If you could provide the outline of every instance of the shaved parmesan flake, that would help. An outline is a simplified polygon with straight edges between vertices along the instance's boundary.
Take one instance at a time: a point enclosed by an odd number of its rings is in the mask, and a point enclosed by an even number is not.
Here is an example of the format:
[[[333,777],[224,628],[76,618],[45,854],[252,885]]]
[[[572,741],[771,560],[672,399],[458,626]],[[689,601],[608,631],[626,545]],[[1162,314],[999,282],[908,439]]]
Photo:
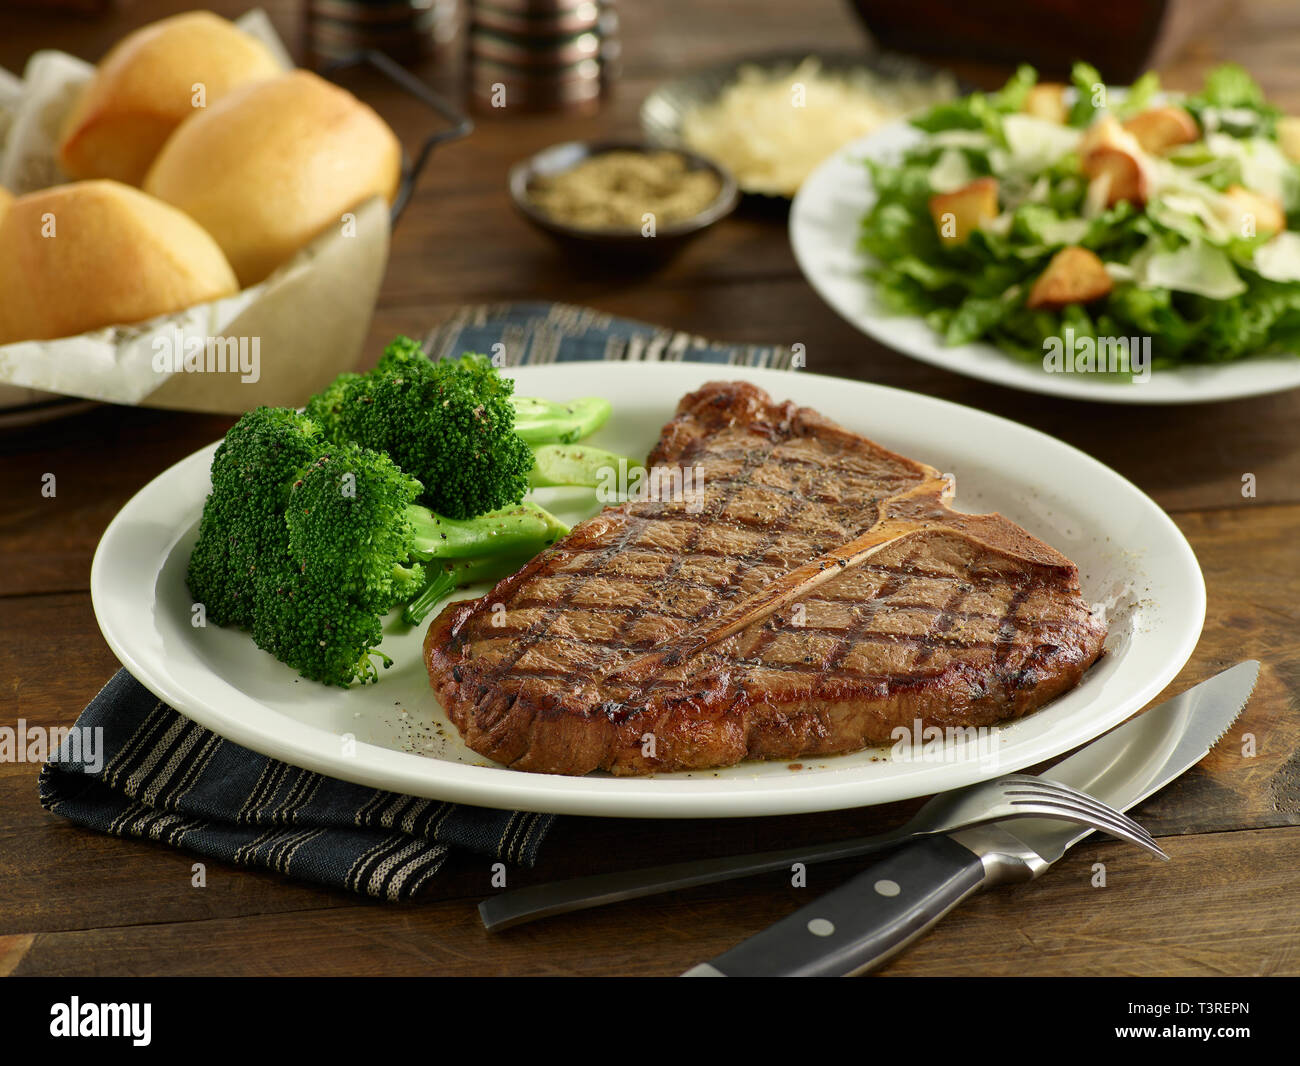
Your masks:
[[[1084,218],[1065,218],[1059,220],[1040,223],[1038,227],[1038,233],[1049,246],[1067,245],[1078,244],[1083,240],[1090,227],[1089,221]]]
[[[1240,165],[1243,185],[1250,190],[1266,195],[1285,205],[1295,204],[1296,182],[1293,165],[1274,142],[1263,138],[1240,139],[1224,134],[1212,133],[1205,137],[1207,147],[1216,157],[1234,157]]]
[[[956,96],[956,87],[951,77],[942,75],[928,81],[888,79],[865,69],[848,73],[824,73],[818,60],[810,56],[794,68],[776,72],[753,65],[741,67],[737,78],[714,101],[696,106],[683,116],[682,135],[687,147],[728,167],[743,190],[791,197],[811,171],[840,147],[885,123]]]
[[[931,188],[937,193],[947,193],[955,191],[970,183],[975,177],[964,152],[950,148],[943,151],[928,173],[928,180]]]
[[[999,236],[1005,237],[1010,233],[1015,217],[1009,212],[1003,212],[981,225],[981,228]]]
[[[1161,160],[1153,160],[1153,197],[1147,208],[1148,214],[1156,221],[1190,240],[1206,237],[1213,243],[1223,245],[1239,236],[1241,211],[1228,197],[1180,167]]]
[[[1008,149],[1008,166],[1014,171],[1026,174],[1035,174],[1054,165],[1060,158],[1078,148],[1082,135],[1080,130],[1024,114],[1009,114],[1002,119],[1002,126]]]
[[[1147,258],[1144,265],[1142,288],[1163,288],[1202,295],[1214,299],[1228,299],[1245,292],[1247,287],[1235,270],[1227,255],[1220,249],[1198,240],[1172,252],[1158,252]]]
[[[991,147],[992,141],[988,134],[980,130],[952,129],[937,132],[929,136],[928,143],[938,147],[969,148],[984,151]]]
[[[1087,187],[1081,211],[1084,218],[1090,220],[1099,216],[1105,211],[1113,176],[1108,172],[1103,172],[1097,177],[1091,180]]]
[[[1217,197],[1170,193],[1148,205],[1148,214],[1156,221],[1190,241],[1207,238],[1213,243],[1221,245],[1228,243],[1233,237],[1235,231],[1229,221],[1227,206],[1219,203],[1222,198]]]
[[[1279,282],[1300,282],[1300,233],[1285,231],[1256,249],[1254,256],[1254,267],[1261,276],[1267,279]]]

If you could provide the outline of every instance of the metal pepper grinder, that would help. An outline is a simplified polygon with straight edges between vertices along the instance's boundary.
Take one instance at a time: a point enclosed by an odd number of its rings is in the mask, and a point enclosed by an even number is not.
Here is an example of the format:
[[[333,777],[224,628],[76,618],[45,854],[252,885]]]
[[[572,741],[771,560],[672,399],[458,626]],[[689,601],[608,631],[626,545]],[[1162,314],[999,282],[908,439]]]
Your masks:
[[[598,109],[617,72],[619,56],[618,21],[612,0],[471,0],[469,10],[469,65],[470,95],[478,112],[559,111],[589,113]]]
[[[458,30],[459,0],[305,0],[303,31],[307,51],[315,62],[343,58],[364,50],[381,51],[400,63],[415,63],[434,55],[453,40]]]

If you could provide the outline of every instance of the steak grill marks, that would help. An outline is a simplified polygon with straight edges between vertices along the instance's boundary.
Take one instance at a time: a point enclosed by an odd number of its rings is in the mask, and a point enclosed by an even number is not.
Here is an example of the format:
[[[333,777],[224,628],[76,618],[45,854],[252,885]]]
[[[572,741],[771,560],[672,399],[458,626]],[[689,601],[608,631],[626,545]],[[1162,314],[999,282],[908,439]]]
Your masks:
[[[630,515],[622,535],[608,548],[580,567],[561,571],[570,579],[560,600],[540,620],[521,631],[499,626],[492,635],[517,640],[517,650],[490,670],[484,680],[490,685],[509,673],[553,680],[570,680],[564,673],[518,665],[529,649],[546,639],[581,646],[587,642],[550,632],[555,621],[571,605],[576,594],[593,580],[618,574],[608,566],[653,521],[687,522],[695,526],[688,540],[663,576],[648,585],[649,593],[630,607],[584,603],[581,610],[596,612],[607,611],[624,615],[620,624],[600,643],[608,651],[649,649],[658,639],[628,640],[627,630],[645,617],[652,603],[659,602],[658,615],[702,621],[719,613],[742,587],[745,576],[765,561],[784,536],[795,530],[799,516],[825,501],[811,498],[796,490],[782,489],[777,492],[790,500],[778,521],[752,523],[766,534],[760,542],[742,555],[700,548],[700,537],[720,519],[744,489],[755,487],[750,475],[770,459],[781,441],[770,441],[765,448],[709,455],[710,460],[739,460],[743,465],[737,476],[709,480],[708,485],[725,490],[695,515],[663,502],[638,505],[644,509]],[[723,585],[683,579],[679,572],[692,556],[719,559],[735,566]],[[840,525],[838,534],[826,537],[817,545],[818,552],[848,539],[871,524],[879,497],[872,497],[849,509],[860,520],[854,525]],[[670,590],[701,590],[713,598],[702,611],[675,615],[665,601]],[[513,600],[511,610],[547,606],[542,600]],[[690,467],[701,451],[698,443],[679,460],[682,467]],[[795,462],[823,474],[825,470],[810,463]],[[748,526],[743,516],[732,514],[731,519]],[[886,634],[863,634],[885,640],[892,639]],[[901,570],[893,573],[900,580],[906,575]],[[865,514],[873,517],[864,524],[861,519]]]
[[[693,515],[682,501],[634,502],[604,511],[479,600],[451,605],[431,624],[425,647],[432,681],[453,721],[475,751],[524,769],[575,774],[602,766],[620,774],[719,765],[747,757],[794,758],[806,752],[846,751],[879,741],[892,715],[946,722],[986,723],[1024,713],[1073,684],[1100,651],[1104,629],[1090,620],[1070,562],[999,516],[962,516],[920,500],[916,514],[937,517],[941,527],[890,545],[706,649],[669,661],[641,684],[622,684],[619,666],[682,637],[752,598],[768,583],[853,540],[878,522],[882,503],[939,477],[936,470],[892,454],[793,405],[776,405],[751,385],[710,385],[685,399],[650,462],[704,470],[704,508]],[[674,733],[673,753],[647,763],[637,748],[641,716],[656,733]]]
[[[769,457],[775,444],[761,451],[751,451],[743,457],[742,476],[726,482],[727,493],[719,499],[716,514],[712,514],[706,505],[695,518],[695,527],[686,546],[671,564],[668,573],[651,586],[653,596],[656,592],[662,598],[674,584],[697,587],[702,583],[681,582],[679,575],[685,561],[693,554],[708,554],[698,552],[698,544],[709,520],[721,516],[743,487],[749,484],[749,474]],[[611,648],[630,647],[625,637],[629,628],[644,618],[650,596],[633,605],[615,632],[606,642]],[[738,565],[724,587],[718,590],[717,610],[730,592],[739,587],[737,579],[743,568]],[[688,467],[699,451],[697,446],[681,464]],[[762,554],[756,550],[755,555],[764,554],[779,534],[775,534],[766,541]],[[639,642],[651,646],[654,640]],[[642,520],[649,520],[652,515],[643,515]],[[797,501],[793,506],[796,511],[799,505]],[[659,517],[668,512],[660,511]]]
[[[519,660],[549,632],[555,620],[564,610],[572,605],[574,595],[597,576],[610,561],[627,548],[629,540],[653,514],[644,514],[628,520],[621,536],[598,556],[597,560],[584,569],[572,571],[568,584],[558,603],[544,614],[543,618],[518,635],[518,645],[515,654],[497,665],[488,675],[489,683],[500,679],[507,671],[516,670]],[[617,639],[644,611],[644,603],[634,606],[611,640],[611,644],[617,644]],[[689,466],[700,448],[698,442],[682,460],[682,466]],[[673,564],[673,568],[664,585],[680,570],[684,555]],[[694,532],[691,550],[703,527],[702,523]],[[534,676],[552,676],[539,671],[532,671]],[[726,500],[721,505],[725,511]],[[507,632],[501,636],[511,635]]]
[[[1023,601],[1023,595],[1012,600],[1004,611],[996,614],[963,611],[947,606],[939,608],[927,603],[887,602],[903,588],[906,578],[921,576],[936,580],[950,580],[949,576],[909,570],[907,562],[901,567],[870,566],[869,571],[890,578],[873,599],[864,604],[855,599],[822,595],[818,601],[855,607],[861,619],[848,630],[809,622],[799,625],[789,622],[764,627],[765,639],[745,658],[754,659],[779,633],[823,635],[839,641],[830,657],[814,665],[816,673],[833,672],[845,677],[864,676],[852,670],[840,669],[840,660],[858,643],[906,644],[915,647],[924,654],[917,661],[927,661],[936,649],[1003,649],[1003,659],[1014,639],[1015,612]],[[930,630],[919,636],[871,631],[870,623],[885,607],[936,614],[936,622]],[[943,631],[955,621],[993,623],[999,638],[985,641],[943,637]],[[624,634],[628,624],[625,619],[607,642],[611,648],[633,651],[647,650],[657,644],[659,639],[628,640]],[[568,680],[568,674],[540,669],[525,669],[513,664],[494,668],[488,678],[495,681],[506,672],[545,679]],[[537,626],[511,630],[508,624],[494,631],[502,639],[532,640]],[[550,601],[521,599],[513,602],[513,610],[554,608]],[[615,605],[585,604],[583,611],[624,615],[628,609]],[[585,641],[558,634],[548,634],[548,639],[577,646],[587,646]],[[955,582],[950,602],[959,603],[965,599],[964,583]],[[1034,626],[1034,632],[1050,633],[1050,622]],[[712,590],[712,586],[697,583],[686,587]],[[698,615],[667,615],[686,621]]]

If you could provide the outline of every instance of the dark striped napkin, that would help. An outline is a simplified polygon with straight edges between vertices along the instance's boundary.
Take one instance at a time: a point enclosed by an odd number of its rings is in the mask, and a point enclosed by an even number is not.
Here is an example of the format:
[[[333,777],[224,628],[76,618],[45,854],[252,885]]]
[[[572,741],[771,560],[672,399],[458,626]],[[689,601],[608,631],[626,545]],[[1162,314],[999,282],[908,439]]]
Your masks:
[[[40,801],[45,808],[83,826],[107,833],[157,841],[218,860],[266,869],[322,885],[395,901],[411,898],[436,874],[453,848],[531,867],[554,816],[465,806],[387,792],[333,779],[262,756],[218,736],[164,704],[121,669],[81,713],[70,737],[39,774]],[[433,359],[472,350],[492,354],[499,344],[509,365],[595,360],[680,361],[788,368],[792,351],[771,346],[718,344],[700,337],[566,305],[532,302],[466,307],[425,336],[426,349]],[[98,736],[100,742],[83,746],[80,737]]]
[[[585,361],[692,362],[789,370],[795,351],[789,346],[723,343],[709,340],[702,336],[622,318],[588,308],[545,302],[523,302],[469,306],[461,309],[425,336],[425,348],[432,359],[455,357],[468,350],[492,355],[497,344],[507,366]]]
[[[57,758],[46,763],[39,776],[40,802],[49,811],[101,832],[157,841],[222,861],[262,868],[323,885],[395,901],[412,898],[438,871],[453,847],[510,863],[531,866],[554,816],[473,807],[382,791],[330,778],[265,757],[217,736],[158,700],[123,669],[119,671],[83,711],[73,730],[79,739],[64,741]],[[100,766],[87,765],[88,751]]]

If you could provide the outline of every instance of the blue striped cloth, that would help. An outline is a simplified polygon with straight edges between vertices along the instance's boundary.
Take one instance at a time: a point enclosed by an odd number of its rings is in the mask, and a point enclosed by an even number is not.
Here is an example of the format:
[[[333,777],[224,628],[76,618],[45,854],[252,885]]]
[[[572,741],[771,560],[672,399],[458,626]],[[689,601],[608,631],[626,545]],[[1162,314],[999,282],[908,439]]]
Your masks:
[[[265,757],[222,738],[180,715],[121,669],[81,713],[72,732],[101,729],[102,743],[86,752],[66,741],[39,774],[40,801],[46,809],[96,831],[156,841],[221,861],[266,869],[321,885],[394,901],[410,898],[431,880],[454,848],[513,864],[532,866],[553,819],[551,815],[487,809],[391,793],[333,779]],[[594,360],[689,361],[767,367],[789,367],[791,351],[770,346],[720,344],[692,335],[562,304],[522,303],[463,308],[423,338],[431,359],[475,351],[492,354],[498,344],[508,365]],[[98,755],[90,766],[84,755]]]
[[[715,342],[698,335],[618,317],[592,309],[556,303],[524,302],[464,307],[424,337],[426,350],[432,359],[453,358],[468,350],[492,355],[497,345],[506,365],[539,364],[582,361],[680,361],[790,369],[794,353],[792,347]]]
[[[411,898],[437,873],[452,848],[460,848],[505,862],[531,866],[554,816],[473,807],[382,791],[331,778],[265,757],[217,736],[163,703],[121,669],[82,712],[73,730],[84,738],[101,729],[95,745],[64,741],[57,758],[45,763],[39,777],[40,801],[47,810],[97,831],[157,841],[220,861],[266,869],[319,884],[394,901]],[[85,751],[93,751],[98,770],[86,764]]]

